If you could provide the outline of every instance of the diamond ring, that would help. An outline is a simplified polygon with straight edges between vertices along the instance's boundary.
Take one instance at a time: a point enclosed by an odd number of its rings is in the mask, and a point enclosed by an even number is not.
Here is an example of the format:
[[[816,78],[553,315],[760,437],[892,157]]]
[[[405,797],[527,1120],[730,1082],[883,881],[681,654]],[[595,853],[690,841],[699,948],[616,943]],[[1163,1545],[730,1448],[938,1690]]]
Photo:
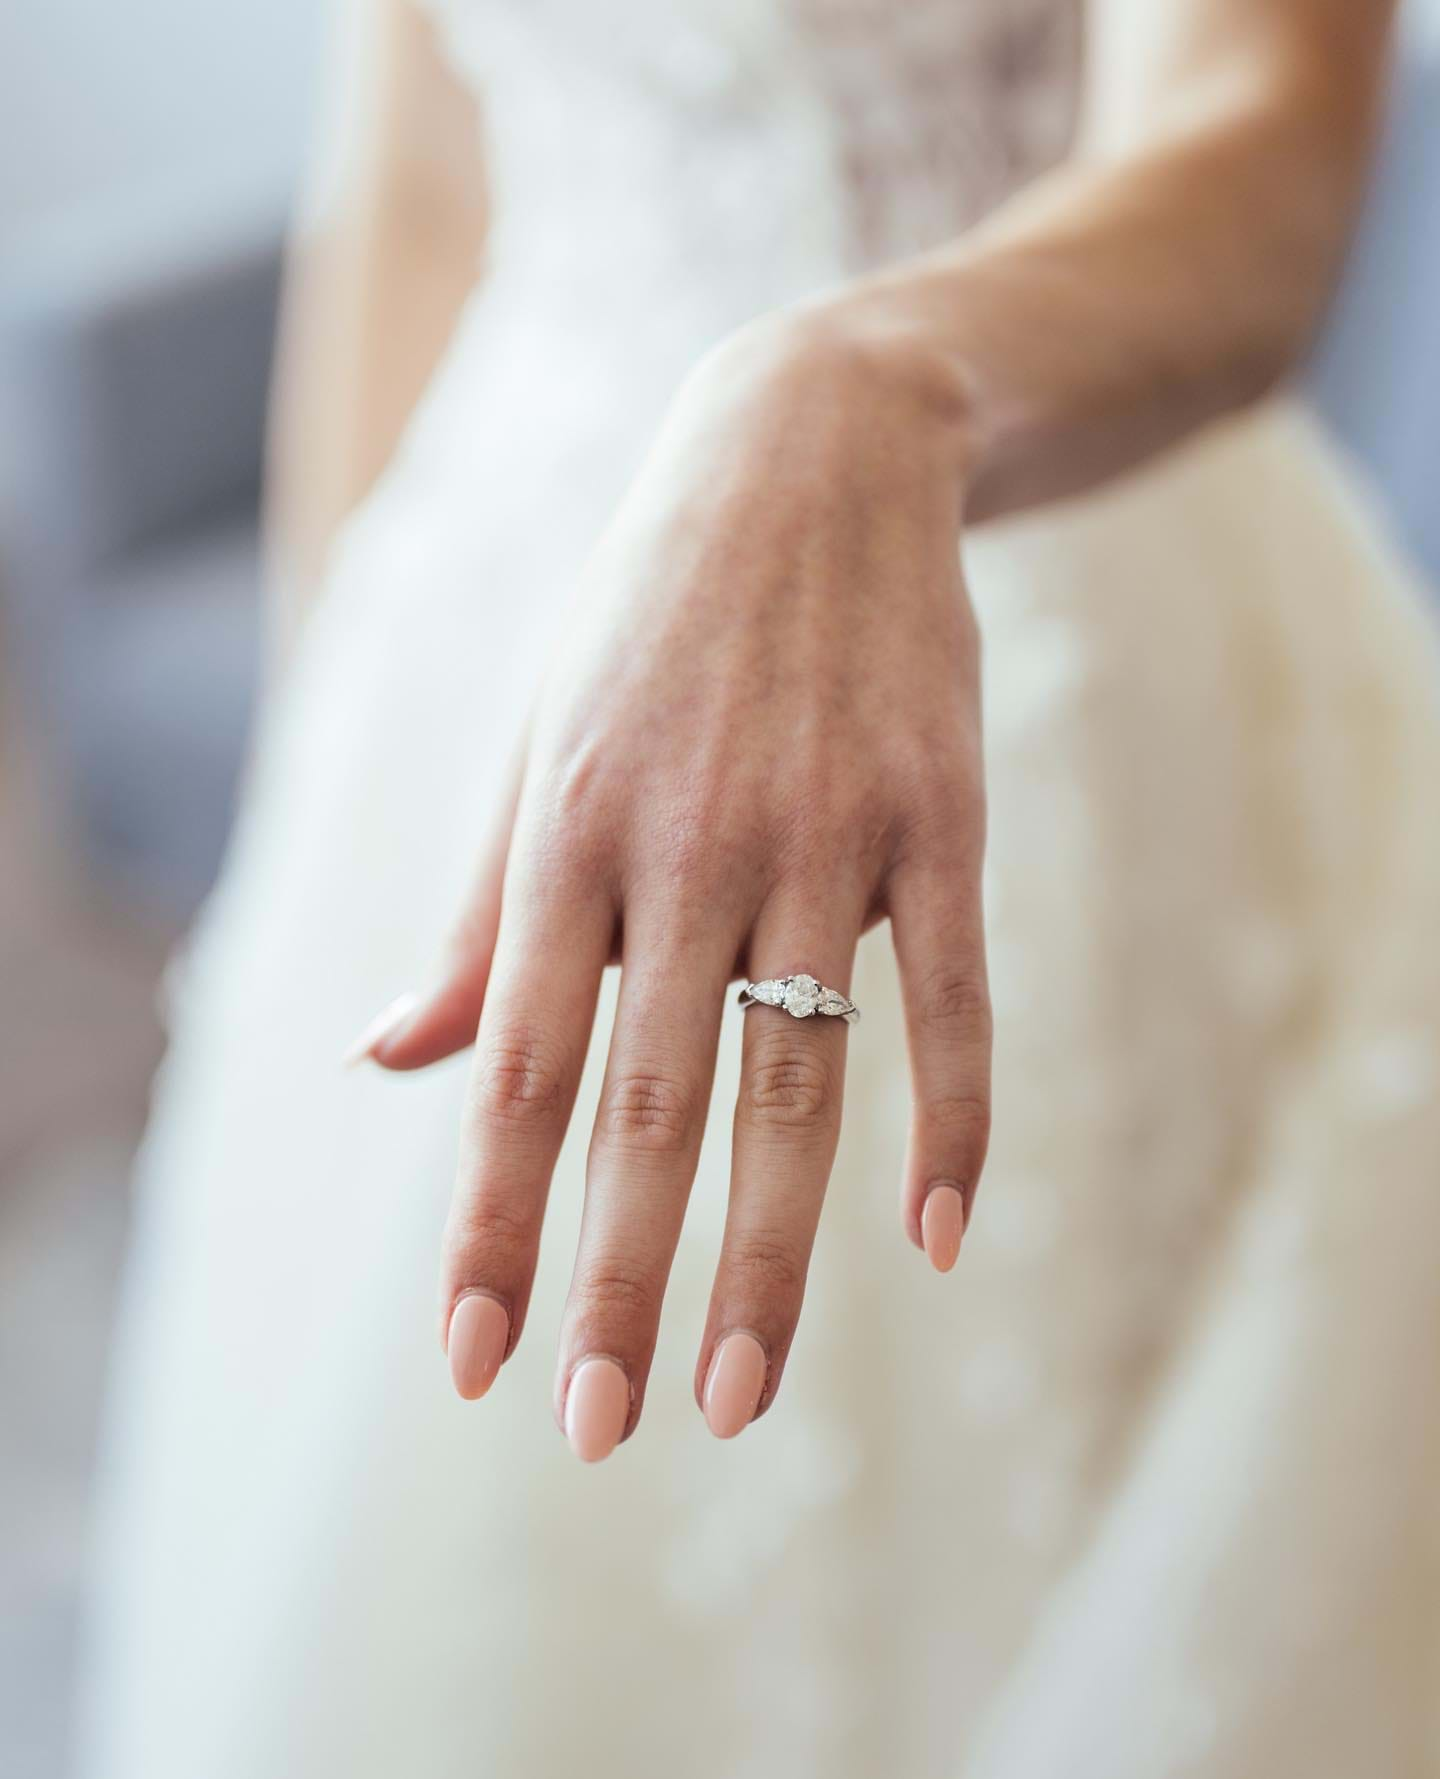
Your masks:
[[[800,973],[789,976],[746,983],[741,989],[738,999],[740,1007],[763,1005],[782,1009],[796,1018],[806,1018],[818,1014],[842,1018],[849,1024],[855,1024],[861,1015],[854,1003],[836,990],[824,987],[810,974]]]

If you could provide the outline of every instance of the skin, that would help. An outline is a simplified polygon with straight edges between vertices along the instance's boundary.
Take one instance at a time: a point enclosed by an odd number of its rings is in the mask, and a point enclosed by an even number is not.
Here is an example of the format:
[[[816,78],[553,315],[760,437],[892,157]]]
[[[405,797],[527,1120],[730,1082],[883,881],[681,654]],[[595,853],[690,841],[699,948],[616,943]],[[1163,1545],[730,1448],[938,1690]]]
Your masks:
[[[464,1293],[490,1294],[509,1316],[507,1357],[523,1328],[551,1172],[573,1105],[604,965],[622,963],[620,1001],[590,1154],[582,1232],[558,1347],[556,1413],[583,1358],[610,1355],[629,1379],[628,1436],[641,1415],[663,1294],[697,1160],[727,982],[803,968],[845,991],[860,931],[890,918],[905,1000],[915,1103],[901,1185],[903,1224],[918,1245],[927,1193],[950,1184],[972,1205],[988,1133],[990,1028],[980,902],[984,823],[976,633],[955,548],[961,526],[1092,486],[1274,387],[1306,342],[1342,254],[1375,122],[1391,8],[1381,0],[1101,0],[1093,9],[1087,117],[1071,161],[947,249],[753,324],[697,365],[582,578],[574,627],[543,691],[517,766],[515,801],[492,834],[440,980],[361,1046],[381,1067],[413,1070],[475,1041],[460,1166],[441,1261],[441,1335]],[[747,1015],[727,1223],[695,1376],[698,1401],[715,1346],[731,1330],[750,1331],[765,1351],[762,1411],[773,1401],[794,1334],[839,1126],[847,1030],[842,1021]],[[680,974],[691,986],[678,1007],[661,991]]]

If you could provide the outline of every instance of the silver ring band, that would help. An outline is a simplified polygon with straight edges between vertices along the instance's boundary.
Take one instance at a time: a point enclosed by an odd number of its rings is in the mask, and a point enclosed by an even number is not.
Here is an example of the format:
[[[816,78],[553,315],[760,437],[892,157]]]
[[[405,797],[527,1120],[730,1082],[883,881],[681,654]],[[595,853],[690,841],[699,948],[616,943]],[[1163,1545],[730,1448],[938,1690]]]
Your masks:
[[[836,990],[824,987],[812,976],[805,972],[787,976],[748,982],[739,990],[738,1003],[743,1008],[759,1005],[774,1007],[796,1018],[805,1018],[817,1014],[841,1018],[848,1024],[856,1024],[861,1015],[854,1003]]]

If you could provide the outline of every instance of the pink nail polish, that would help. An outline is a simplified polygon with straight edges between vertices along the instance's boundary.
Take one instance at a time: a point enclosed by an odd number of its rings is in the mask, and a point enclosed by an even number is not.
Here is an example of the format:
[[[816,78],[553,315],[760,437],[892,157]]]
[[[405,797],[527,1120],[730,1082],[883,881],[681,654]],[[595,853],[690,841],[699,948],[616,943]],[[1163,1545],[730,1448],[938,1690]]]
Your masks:
[[[416,993],[406,993],[399,996],[385,1007],[362,1031],[346,1052],[343,1061],[345,1067],[352,1067],[372,1057],[383,1043],[397,1034],[420,1003]]]
[[[745,1332],[734,1332],[720,1342],[713,1355],[707,1373],[702,1398],[704,1415],[711,1432],[719,1439],[730,1439],[739,1434],[753,1419],[764,1389],[768,1366],[764,1349],[754,1337]]]
[[[965,1227],[964,1200],[958,1188],[942,1185],[931,1188],[922,1208],[921,1227],[924,1249],[933,1267],[940,1272],[948,1272],[956,1264]]]
[[[625,1372],[613,1360],[598,1357],[584,1360],[572,1374],[565,1402],[564,1420],[565,1432],[573,1451],[583,1462],[592,1463],[608,1457],[618,1443],[625,1429],[630,1409],[630,1385]]]
[[[497,1375],[504,1358],[509,1337],[509,1318],[503,1304],[481,1292],[470,1292],[459,1299],[452,1313],[447,1340],[447,1350],[453,1384],[458,1394],[467,1401],[484,1397]]]

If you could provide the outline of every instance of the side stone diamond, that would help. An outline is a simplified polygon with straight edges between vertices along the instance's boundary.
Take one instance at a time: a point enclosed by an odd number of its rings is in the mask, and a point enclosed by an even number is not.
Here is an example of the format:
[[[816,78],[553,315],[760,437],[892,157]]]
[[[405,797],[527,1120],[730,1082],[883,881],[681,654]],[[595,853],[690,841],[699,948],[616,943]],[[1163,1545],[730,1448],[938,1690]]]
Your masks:
[[[806,974],[799,974],[790,978],[785,989],[783,1004],[786,1011],[796,1018],[808,1017],[815,1013],[821,997],[821,986],[813,977]]]
[[[786,990],[785,984],[782,980],[767,979],[751,985],[751,994],[754,1000],[770,1006],[779,1006],[784,1003]]]
[[[818,1013],[834,1016],[841,1015],[849,1009],[850,1004],[846,997],[831,989],[826,989],[820,996],[817,1006]]]

